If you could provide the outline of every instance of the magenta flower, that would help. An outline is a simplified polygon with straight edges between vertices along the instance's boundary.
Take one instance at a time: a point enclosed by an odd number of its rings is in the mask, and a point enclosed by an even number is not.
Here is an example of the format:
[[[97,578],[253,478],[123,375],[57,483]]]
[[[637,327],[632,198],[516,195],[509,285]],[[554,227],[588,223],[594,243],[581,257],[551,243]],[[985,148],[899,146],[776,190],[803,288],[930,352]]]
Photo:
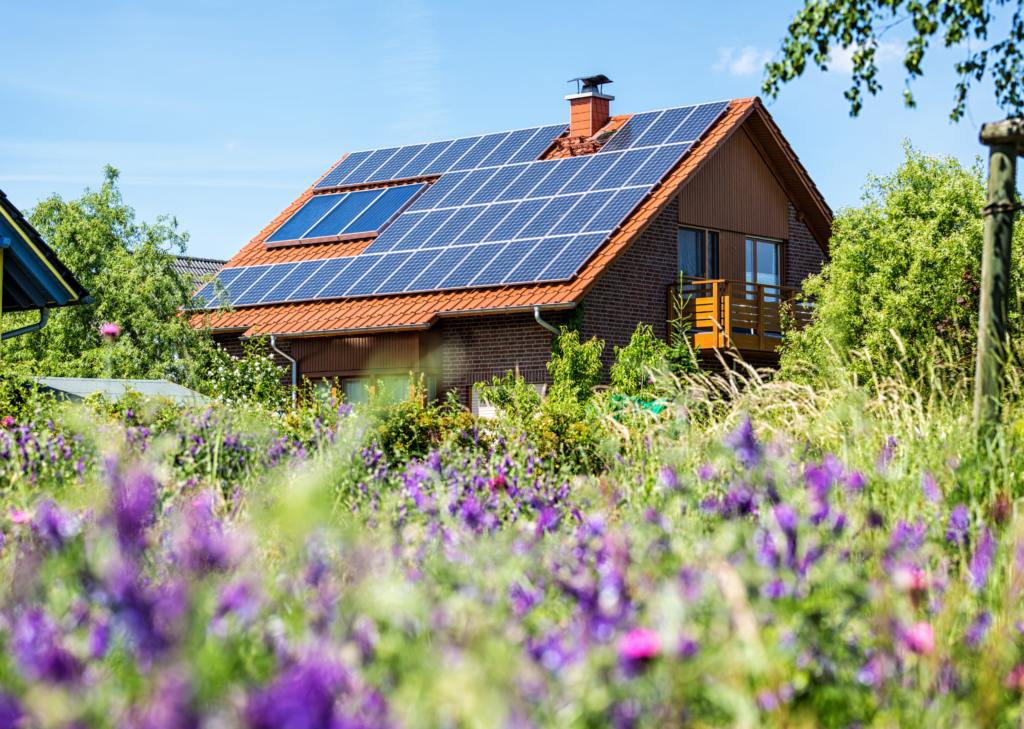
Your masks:
[[[1004,681],[1004,685],[1007,689],[1020,691],[1024,689],[1024,664],[1020,664],[1011,670]]]
[[[902,639],[905,646],[913,652],[922,655],[929,655],[935,650],[935,637],[934,630],[930,623],[926,621],[921,621],[916,623],[903,635]]]
[[[660,640],[656,632],[649,629],[640,628],[632,631],[622,636],[619,642],[619,652],[625,658],[632,661],[637,661],[652,658],[658,655],[661,650]]]
[[[27,523],[31,520],[31,516],[26,510],[15,510],[10,512],[10,517],[11,521],[17,524]]]
[[[99,328],[100,334],[105,337],[116,337],[120,335],[121,329],[117,324],[108,322],[103,324]]]
[[[11,416],[5,416],[0,423],[4,428],[11,428],[15,423],[15,419]]]

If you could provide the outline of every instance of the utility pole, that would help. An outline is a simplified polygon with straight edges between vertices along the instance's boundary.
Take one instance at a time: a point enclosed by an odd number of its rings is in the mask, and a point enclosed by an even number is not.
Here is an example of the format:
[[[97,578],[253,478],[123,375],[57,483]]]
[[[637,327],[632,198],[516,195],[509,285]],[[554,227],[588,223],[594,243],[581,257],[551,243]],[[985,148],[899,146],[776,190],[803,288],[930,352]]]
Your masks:
[[[1024,154],[1024,119],[1010,119],[1002,122],[983,124],[979,141],[990,148],[987,206],[983,210],[985,220],[975,385],[974,420],[979,432],[990,434],[999,423],[1002,403],[1002,372],[1006,359],[1007,308],[1008,302],[1014,215],[1022,206],[1015,201],[1016,183],[1016,157]]]

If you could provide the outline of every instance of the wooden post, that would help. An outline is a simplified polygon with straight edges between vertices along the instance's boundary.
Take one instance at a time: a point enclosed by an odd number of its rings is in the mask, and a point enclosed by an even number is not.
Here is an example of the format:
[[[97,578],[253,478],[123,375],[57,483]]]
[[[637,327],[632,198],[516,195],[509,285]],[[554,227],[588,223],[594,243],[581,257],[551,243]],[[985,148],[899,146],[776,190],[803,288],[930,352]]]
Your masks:
[[[758,347],[759,351],[764,351],[765,343],[764,305],[765,295],[765,290],[764,285],[757,284],[755,288],[757,299],[757,323],[759,340],[758,341]]]
[[[982,126],[980,142],[990,147],[987,206],[983,209],[985,221],[975,383],[974,420],[979,432],[989,435],[999,425],[1002,401],[1002,371],[1007,356],[1004,347],[1007,329],[1007,310],[1014,215],[1019,208],[1015,201],[1016,158],[1024,146],[1024,120],[1016,119]]]
[[[726,347],[731,346],[731,296],[732,282],[725,280],[724,289],[724,293],[722,299],[722,315],[721,319],[723,328],[723,336],[722,347]]]

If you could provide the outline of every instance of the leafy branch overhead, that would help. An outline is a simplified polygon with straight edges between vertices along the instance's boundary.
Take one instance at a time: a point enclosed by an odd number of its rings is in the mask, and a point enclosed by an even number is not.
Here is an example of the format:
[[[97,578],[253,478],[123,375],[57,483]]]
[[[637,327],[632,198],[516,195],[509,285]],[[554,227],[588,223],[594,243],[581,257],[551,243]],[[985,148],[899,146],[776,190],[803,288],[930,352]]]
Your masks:
[[[851,116],[857,116],[863,107],[863,89],[875,96],[882,87],[878,79],[877,54],[882,36],[896,25],[909,24],[915,33],[906,45],[903,63],[906,73],[905,104],[909,107],[917,106],[909,84],[923,73],[922,64],[930,45],[937,39],[947,48],[965,48],[966,57],[954,65],[958,76],[950,118],[957,121],[963,117],[971,85],[982,81],[987,72],[994,84],[997,104],[1009,115],[1020,115],[1024,102],[1024,21],[1022,13],[1023,0],[909,0],[808,0],[790,25],[782,46],[782,59],[767,64],[763,91],[768,98],[776,99],[782,85],[802,75],[810,63],[822,70],[828,69],[837,48],[852,52],[852,85],[844,94],[850,104]],[[1001,12],[1004,8],[1009,17],[1009,26],[1003,35]],[[990,44],[990,36],[1001,38]]]

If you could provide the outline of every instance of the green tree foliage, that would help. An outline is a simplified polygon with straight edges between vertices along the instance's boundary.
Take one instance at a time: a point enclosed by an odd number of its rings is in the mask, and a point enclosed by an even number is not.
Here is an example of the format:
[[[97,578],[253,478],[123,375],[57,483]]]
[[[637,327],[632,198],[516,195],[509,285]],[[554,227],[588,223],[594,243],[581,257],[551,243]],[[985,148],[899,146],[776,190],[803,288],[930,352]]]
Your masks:
[[[625,395],[650,399],[656,396],[655,374],[667,369],[671,348],[654,336],[651,326],[640,323],[632,335],[630,344],[624,348],[614,347],[616,362],[611,366],[611,385]]]
[[[177,218],[161,216],[154,225],[136,222],[134,210],[125,203],[117,186],[119,171],[109,166],[104,168],[104,181],[99,190],[87,188],[80,199],[67,201],[55,194],[37,204],[28,218],[95,300],[95,305],[62,308],[52,312],[49,324],[40,332],[16,338],[3,344],[4,363],[32,374],[89,377],[109,376],[144,379],[163,378],[192,387],[200,387],[213,351],[212,341],[204,332],[193,329],[179,311],[190,299],[195,284],[173,270],[174,254],[184,253],[189,235],[178,230]],[[98,329],[105,321],[119,324],[122,332],[115,345],[106,352]],[[17,317],[5,317],[5,330],[25,324],[34,314]]]
[[[814,326],[788,335],[782,363],[789,368],[808,362],[820,372],[834,362],[833,350],[842,357],[852,350],[862,350],[875,365],[861,357],[848,359],[846,365],[867,379],[872,374],[892,374],[897,361],[912,369],[945,345],[967,365],[976,339],[979,268],[983,243],[983,219],[979,209],[985,204],[986,192],[981,163],[967,169],[954,158],[927,156],[907,143],[903,162],[893,175],[869,177],[861,207],[841,209],[837,214],[831,245],[831,262],[804,283],[805,292],[816,299]],[[1024,253],[1021,227],[1017,226],[1011,300],[1016,302],[1021,288],[1021,257]],[[1016,303],[1011,310],[1011,328],[1018,329],[1019,311]]]
[[[987,71],[994,84],[997,103],[1010,115],[1022,113],[1024,103],[1024,0],[808,0],[790,25],[782,47],[782,59],[768,64],[762,91],[771,98],[776,98],[782,84],[802,75],[809,63],[827,71],[836,47],[852,52],[852,85],[845,93],[853,117],[858,114],[863,104],[862,89],[875,96],[882,87],[877,78],[876,54],[881,37],[890,27],[909,21],[905,26],[913,29],[913,35],[907,43],[903,64],[906,70],[905,104],[909,107],[916,106],[909,82],[923,74],[922,64],[929,46],[936,38],[946,47],[966,46],[966,58],[954,65],[959,78],[955,88],[955,103],[950,115],[955,122],[963,116],[971,84],[982,81]],[[1014,8],[1004,36],[993,44],[987,42],[998,13],[1009,6]]]

